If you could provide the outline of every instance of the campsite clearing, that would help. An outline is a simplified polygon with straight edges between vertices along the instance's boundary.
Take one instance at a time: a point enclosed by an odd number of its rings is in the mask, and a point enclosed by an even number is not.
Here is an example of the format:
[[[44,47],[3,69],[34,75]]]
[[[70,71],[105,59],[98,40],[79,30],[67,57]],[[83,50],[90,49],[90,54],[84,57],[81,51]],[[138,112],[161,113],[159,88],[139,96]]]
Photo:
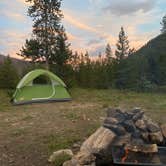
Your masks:
[[[129,109],[135,107],[141,107],[151,118],[160,123],[166,122],[166,94],[148,93],[138,93],[125,91],[111,90],[82,89],[77,88],[69,90],[73,100],[70,102],[50,103],[14,106],[10,105],[9,98],[4,90],[0,90],[0,102],[1,100],[0,109],[0,166],[53,166],[46,161],[52,152],[62,148],[69,148],[76,142],[82,141],[96,129],[101,124],[105,114],[104,109],[109,106],[112,107],[120,107],[124,109]]]

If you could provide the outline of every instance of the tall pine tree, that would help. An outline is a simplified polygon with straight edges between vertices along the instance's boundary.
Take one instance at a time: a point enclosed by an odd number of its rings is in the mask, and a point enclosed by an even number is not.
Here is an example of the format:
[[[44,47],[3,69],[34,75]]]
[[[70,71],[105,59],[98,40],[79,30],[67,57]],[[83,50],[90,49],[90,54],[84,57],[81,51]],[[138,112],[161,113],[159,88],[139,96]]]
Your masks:
[[[54,64],[56,64],[62,67],[63,66],[64,66],[71,57],[72,56],[72,52],[69,47],[70,47],[70,45],[67,41],[67,36],[63,27],[61,27],[61,29],[58,33],[56,37],[56,47],[55,47],[53,51],[52,49],[52,54],[50,58],[51,62]]]
[[[119,33],[119,37],[118,41],[116,45],[117,48],[115,52],[116,57],[118,61],[120,61],[126,57],[127,55],[128,57],[129,49],[129,42],[126,35],[123,27],[121,27],[121,31]]]
[[[16,84],[18,83],[19,77],[18,73],[15,67],[12,63],[11,59],[8,55],[4,60],[3,64],[0,67],[0,88],[15,88]]]
[[[161,23],[162,27],[161,31],[162,33],[166,33],[166,13],[165,16],[163,18]]]
[[[20,51],[20,53],[16,53],[19,55],[25,58],[26,59],[28,59],[32,61],[33,63],[37,61],[41,60],[42,56],[40,54],[40,50],[41,46],[37,40],[35,39],[30,39],[29,41],[27,38],[25,44]]]
[[[61,5],[61,0],[26,0],[26,2],[30,2],[32,4],[28,9],[28,15],[33,18],[33,34],[40,45],[40,57],[44,58],[48,67],[49,67],[49,63],[52,55],[54,55],[55,51],[57,35],[61,29],[61,18],[63,17],[62,13],[60,9]]]
[[[111,47],[109,43],[106,45],[105,54],[107,63],[110,63],[112,61],[113,57],[113,55]]]

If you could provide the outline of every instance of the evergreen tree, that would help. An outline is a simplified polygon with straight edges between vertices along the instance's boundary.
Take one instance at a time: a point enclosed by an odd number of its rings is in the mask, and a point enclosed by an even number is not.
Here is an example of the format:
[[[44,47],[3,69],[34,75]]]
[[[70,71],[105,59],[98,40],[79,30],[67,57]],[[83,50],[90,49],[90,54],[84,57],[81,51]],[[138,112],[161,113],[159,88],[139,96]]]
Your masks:
[[[80,57],[77,51],[74,51],[76,52],[72,54],[70,60],[70,62],[69,62],[72,66],[72,68],[76,71],[78,68],[80,61]]]
[[[161,31],[162,33],[166,33],[166,13],[165,16],[163,18],[161,23],[162,27]]]
[[[111,47],[109,43],[108,43],[106,47],[105,52],[106,59],[108,63],[112,61],[113,57],[113,55]]]
[[[67,36],[63,27],[62,26],[61,31],[59,31],[57,36],[56,37],[56,46],[54,50],[52,52],[52,57],[51,55],[50,59],[53,64],[56,64],[60,66],[64,66],[71,57],[72,56],[72,52],[69,47],[70,47],[70,45],[67,41]]]
[[[98,62],[101,63],[103,62],[102,55],[101,51],[100,53],[99,51],[98,58]]]
[[[4,62],[0,67],[0,88],[15,88],[17,83],[18,83],[19,77],[17,71],[13,65],[11,60],[9,56],[4,60]]]
[[[89,52],[87,50],[84,56],[85,58],[85,62],[88,64],[90,64],[90,59]]]
[[[20,51],[21,52],[17,54],[20,55],[26,59],[28,59],[32,61],[33,62],[37,62],[35,61],[41,60],[42,56],[41,58],[40,51],[40,49],[41,47],[39,43],[36,39],[29,39],[31,40],[26,39],[25,46],[24,45]]]
[[[135,48],[130,48],[128,52],[128,56],[130,56],[134,54],[136,52]]]
[[[61,5],[61,0],[26,0],[26,2],[30,2],[32,4],[28,9],[28,15],[33,18],[34,23],[33,24],[33,33],[37,40],[40,44],[40,56],[45,58],[45,60],[48,68],[50,58],[52,58],[50,56],[54,55],[54,51],[56,46],[57,33],[59,33],[61,26],[60,22],[63,15],[60,9]]]
[[[119,34],[119,39],[117,45],[116,43],[117,49],[115,52],[115,54],[118,61],[119,59],[119,61],[123,59],[127,56],[128,56],[129,50],[129,42],[126,35],[123,27],[121,27],[121,30]]]

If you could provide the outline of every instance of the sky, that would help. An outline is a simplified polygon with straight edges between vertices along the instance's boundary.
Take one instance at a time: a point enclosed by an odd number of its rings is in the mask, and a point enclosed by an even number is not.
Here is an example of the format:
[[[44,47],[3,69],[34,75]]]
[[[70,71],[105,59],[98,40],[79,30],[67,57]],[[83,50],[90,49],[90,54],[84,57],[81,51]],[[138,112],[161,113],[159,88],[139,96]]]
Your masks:
[[[65,27],[69,42],[71,43],[71,50],[82,52],[89,51],[90,55],[95,56],[99,54],[104,52],[107,43],[109,43],[114,51],[115,47],[118,38],[118,34],[120,30],[121,26],[123,26],[130,42],[130,47],[139,48],[143,45],[149,40],[160,34],[161,25],[160,24],[162,18],[166,13],[166,0],[63,0],[61,9],[62,9],[64,16],[62,23]],[[32,32],[32,19],[27,16],[27,10],[29,4],[25,3],[25,0],[0,0],[0,54],[9,55],[13,57],[20,58],[16,53],[19,53],[19,51],[24,44],[26,38],[30,39]]]

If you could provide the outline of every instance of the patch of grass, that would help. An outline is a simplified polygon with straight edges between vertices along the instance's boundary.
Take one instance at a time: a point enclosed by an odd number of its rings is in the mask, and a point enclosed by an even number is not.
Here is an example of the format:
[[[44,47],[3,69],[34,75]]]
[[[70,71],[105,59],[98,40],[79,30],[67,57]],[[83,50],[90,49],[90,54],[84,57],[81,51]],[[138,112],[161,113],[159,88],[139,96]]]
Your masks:
[[[49,151],[52,152],[57,150],[70,148],[74,143],[80,141],[80,137],[77,135],[64,135],[60,134],[62,135],[51,135],[47,137],[47,141],[46,142],[48,146]]]
[[[26,116],[22,118],[23,121],[27,121],[33,119],[33,116],[29,115]]]
[[[21,128],[17,129],[16,129],[12,132],[12,136],[14,136],[18,137],[25,134],[25,132],[26,134],[25,129]]]
[[[89,126],[86,130],[86,135],[87,137],[94,133],[96,130],[96,129],[100,127],[100,124],[99,123],[95,123],[95,124]]]
[[[69,112],[65,114],[65,117],[70,120],[75,120],[79,119],[79,117],[77,113],[78,112]]]
[[[152,116],[156,114],[156,110],[159,114],[160,112],[162,117],[163,113],[163,110],[165,114],[166,113],[165,109],[166,101],[165,103],[166,93],[139,93],[131,91],[122,90],[110,89],[106,90],[88,89],[81,89],[77,88],[71,90],[71,93],[75,101],[76,100],[77,102],[90,103],[88,102],[95,103],[95,105],[97,105],[101,106],[101,110],[104,107],[110,106],[111,107],[119,107],[125,109],[131,109],[135,107],[140,107],[144,110],[148,112],[150,111]]]
[[[0,107],[0,111],[6,111],[10,109],[10,104],[11,106],[10,101],[10,97],[8,95],[6,90],[0,90],[0,102],[1,100]]]
[[[71,158],[69,155],[65,154],[58,156],[58,158],[56,158],[55,162],[54,160],[54,165],[57,166],[62,166],[64,162],[70,160]]]

